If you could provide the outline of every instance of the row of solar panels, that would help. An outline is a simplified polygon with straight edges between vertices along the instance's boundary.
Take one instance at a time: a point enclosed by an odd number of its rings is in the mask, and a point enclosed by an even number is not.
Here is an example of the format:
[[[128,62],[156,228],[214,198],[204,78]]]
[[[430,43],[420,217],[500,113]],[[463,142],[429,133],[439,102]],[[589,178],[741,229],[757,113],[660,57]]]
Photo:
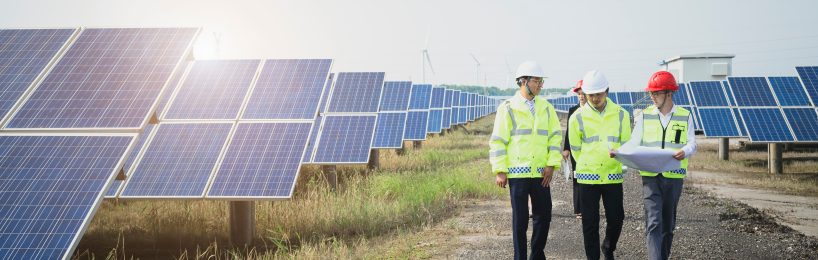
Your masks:
[[[770,143],[787,142],[818,142],[818,67],[795,67],[799,77],[728,77],[726,81],[697,81],[681,84],[678,92],[673,96],[674,104],[687,108],[693,112],[695,126],[697,130],[702,130],[706,137],[747,137],[754,142]],[[630,108],[636,107],[643,108],[650,104],[645,93],[634,92],[622,93],[613,93],[609,95],[614,102],[623,100],[623,96],[640,97],[630,99],[633,104]],[[552,98],[559,110],[565,111],[577,102],[577,97]]]
[[[259,199],[289,198],[301,163],[332,164],[365,162],[372,147],[396,147],[393,140],[420,140],[428,133],[478,118],[492,112],[497,101],[478,95],[405,82],[384,82],[384,72],[339,73],[334,80],[330,73],[332,60],[324,59],[184,61],[200,29],[194,28],[76,28],[72,29],[18,29],[0,30],[0,205],[0,259],[41,259],[68,258],[105,194],[120,197]],[[124,181],[114,181],[116,174],[129,177]],[[400,120],[403,114],[406,119],[402,130]]]

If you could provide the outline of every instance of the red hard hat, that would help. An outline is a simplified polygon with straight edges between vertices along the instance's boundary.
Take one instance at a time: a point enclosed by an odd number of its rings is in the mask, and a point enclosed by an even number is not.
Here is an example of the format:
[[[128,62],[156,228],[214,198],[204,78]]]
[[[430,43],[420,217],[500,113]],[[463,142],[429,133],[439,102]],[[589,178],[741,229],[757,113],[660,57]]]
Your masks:
[[[579,80],[576,85],[572,90],[572,92],[577,93],[581,88],[583,81],[584,80]]]
[[[645,90],[649,92],[667,90],[674,91],[678,91],[678,86],[676,81],[673,75],[666,71],[658,71],[651,76],[649,80],[648,84]]]

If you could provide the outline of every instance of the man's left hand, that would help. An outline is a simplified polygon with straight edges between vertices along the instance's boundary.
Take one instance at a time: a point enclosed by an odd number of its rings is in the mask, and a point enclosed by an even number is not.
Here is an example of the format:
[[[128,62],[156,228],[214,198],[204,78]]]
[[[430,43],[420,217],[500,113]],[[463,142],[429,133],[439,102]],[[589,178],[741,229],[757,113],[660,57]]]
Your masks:
[[[549,167],[545,167],[543,174],[543,179],[542,183],[541,183],[543,187],[549,187],[553,176],[554,167],[552,166],[547,166]]]
[[[682,150],[678,150],[673,156],[673,158],[681,161],[682,160],[685,158],[685,152]]]

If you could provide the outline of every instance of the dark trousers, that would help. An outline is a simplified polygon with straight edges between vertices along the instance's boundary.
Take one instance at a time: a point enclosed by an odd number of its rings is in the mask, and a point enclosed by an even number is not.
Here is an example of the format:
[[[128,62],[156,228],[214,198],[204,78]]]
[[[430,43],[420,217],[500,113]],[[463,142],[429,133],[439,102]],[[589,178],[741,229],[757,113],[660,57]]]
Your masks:
[[[552,205],[550,189],[541,185],[543,178],[513,178],[508,179],[512,206],[512,214],[514,253],[514,259],[518,259],[522,260],[527,258],[527,238],[526,234],[529,220],[528,199],[531,198],[533,229],[531,243],[531,255],[530,259],[545,259],[544,250],[546,244],[551,221]]]
[[[661,260],[669,258],[675,227],[677,207],[683,188],[683,179],[677,179],[665,178],[661,174],[653,177],[642,176],[644,204],[646,236],[646,241],[649,259],[654,260]]]
[[[579,183],[578,183],[576,178],[572,178],[573,180],[573,184],[572,188],[573,194],[573,213],[575,214],[579,214],[581,213],[580,200],[580,194]]]
[[[612,259],[622,228],[624,219],[623,196],[623,191],[622,184],[603,184],[599,185],[579,184],[580,189],[582,224],[585,251],[587,259],[595,260],[600,259],[599,216],[599,203],[600,197],[602,198],[607,224],[604,240],[601,247],[603,253],[607,259]]]

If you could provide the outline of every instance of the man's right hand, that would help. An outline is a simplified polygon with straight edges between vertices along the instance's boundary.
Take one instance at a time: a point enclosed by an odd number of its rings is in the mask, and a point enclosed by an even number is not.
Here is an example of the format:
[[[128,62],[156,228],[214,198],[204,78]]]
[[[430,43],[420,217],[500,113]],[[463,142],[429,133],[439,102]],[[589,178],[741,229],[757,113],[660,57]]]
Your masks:
[[[564,160],[569,160],[570,152],[569,150],[564,150],[563,149],[562,154]]]
[[[496,175],[495,181],[498,186],[502,188],[505,188],[507,184],[507,178],[506,173],[502,173],[502,172]]]

